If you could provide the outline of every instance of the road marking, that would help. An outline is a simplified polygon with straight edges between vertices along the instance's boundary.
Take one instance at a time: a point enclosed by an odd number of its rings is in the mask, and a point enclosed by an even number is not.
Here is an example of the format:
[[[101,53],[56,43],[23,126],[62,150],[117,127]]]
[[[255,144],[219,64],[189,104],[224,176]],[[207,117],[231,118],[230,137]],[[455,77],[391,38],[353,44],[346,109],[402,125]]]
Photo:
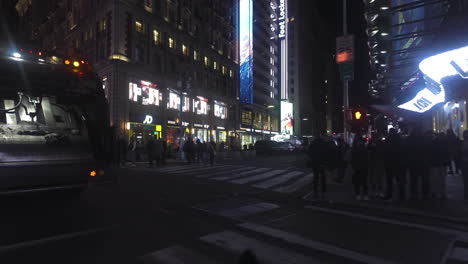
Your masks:
[[[264,189],[269,188],[273,186],[278,185],[282,183],[284,183],[304,173],[300,171],[293,171],[283,175],[279,176],[269,180],[253,185],[253,187],[262,188]]]
[[[260,263],[281,264],[307,264],[324,263],[320,261],[293,251],[268,244],[246,236],[230,231],[223,231],[221,232],[207,235],[200,238],[200,240],[237,254],[240,254],[249,248],[256,256]]]
[[[182,168],[179,170],[175,170],[170,172],[170,173],[174,173],[178,174],[185,173],[201,171],[206,170],[211,170],[219,168],[229,167],[232,165],[227,165],[221,166],[217,165],[212,167],[210,166],[206,166],[195,168],[187,168],[189,169]]]
[[[90,235],[101,232],[113,229],[118,226],[109,226],[107,227],[103,227],[81,231],[63,234],[44,238],[33,240],[21,242],[5,246],[0,246],[0,253],[17,250],[49,243],[78,237]]]
[[[279,208],[279,206],[275,204],[262,202],[264,203],[260,203],[252,204],[233,209],[226,209],[216,213],[222,216],[231,218],[244,217],[244,216],[256,214],[272,210],[278,208]]]
[[[453,248],[451,255],[449,259],[467,263],[468,261],[468,249],[466,248],[457,247]]]
[[[215,261],[207,256],[193,250],[180,246],[175,246],[167,248],[145,255],[140,258],[145,264],[178,264],[191,263],[216,264],[221,262]]]
[[[393,220],[374,216],[370,216],[362,214],[356,213],[346,212],[344,211],[307,205],[305,208],[311,209],[328,213],[348,216],[356,218],[364,219],[379,222],[398,225],[403,226],[417,228],[425,230],[433,231],[444,234],[454,235],[459,241],[463,242],[468,243],[468,233],[466,232],[451,229],[440,227],[429,226],[421,224],[411,223],[397,220]]]
[[[240,227],[259,233],[272,237],[283,240],[289,243],[298,245],[312,249],[317,250],[328,253],[332,255],[340,256],[349,259],[365,263],[381,263],[379,264],[394,263],[377,257],[376,257],[363,254],[353,251],[317,241],[308,239],[298,235],[281,230],[268,227],[251,223],[244,223],[239,225]]]
[[[201,167],[197,164],[195,165],[185,165],[175,166],[164,168],[158,168],[153,171],[163,172],[167,172],[175,170],[178,170],[182,168],[197,168]]]
[[[277,175],[281,173],[286,172],[286,170],[273,170],[271,171],[251,177],[244,178],[231,181],[232,183],[241,184],[249,183],[250,182],[264,179]]]
[[[231,173],[248,170],[250,169],[254,169],[255,167],[237,167],[234,169],[227,169],[219,171],[213,173],[205,174],[196,175],[196,177],[201,178],[208,178],[225,174],[226,173]]]
[[[285,193],[290,193],[294,192],[303,187],[310,184],[313,180],[313,174],[311,173],[309,174],[304,176],[295,182],[289,185],[279,187],[279,188],[274,189],[274,191]]]
[[[263,171],[270,170],[269,168],[259,168],[253,167],[252,166],[253,170],[247,171],[237,174],[233,174],[225,176],[218,177],[212,178],[212,179],[221,181],[230,179],[244,177],[252,173],[265,172]]]

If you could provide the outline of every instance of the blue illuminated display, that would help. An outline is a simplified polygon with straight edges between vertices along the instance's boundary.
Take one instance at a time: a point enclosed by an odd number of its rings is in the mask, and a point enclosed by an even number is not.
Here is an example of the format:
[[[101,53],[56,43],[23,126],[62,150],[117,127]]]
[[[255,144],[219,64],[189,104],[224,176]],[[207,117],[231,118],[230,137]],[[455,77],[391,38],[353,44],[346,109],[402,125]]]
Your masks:
[[[239,13],[239,28],[240,50],[240,104],[253,104],[253,32],[252,28],[253,24],[253,0],[240,0]]]

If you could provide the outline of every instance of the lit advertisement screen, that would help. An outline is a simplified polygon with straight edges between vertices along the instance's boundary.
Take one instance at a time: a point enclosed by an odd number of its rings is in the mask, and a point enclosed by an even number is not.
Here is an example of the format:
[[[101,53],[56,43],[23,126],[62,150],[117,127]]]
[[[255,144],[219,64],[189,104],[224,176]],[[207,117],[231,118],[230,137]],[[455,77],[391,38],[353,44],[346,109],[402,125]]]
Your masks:
[[[162,95],[158,89],[156,89],[158,85],[145,81],[140,81],[140,83],[136,83],[130,82],[129,85],[129,100],[134,102],[138,102],[144,105],[150,105],[159,106],[162,99]]]
[[[281,133],[284,134],[289,135],[293,135],[293,126],[294,122],[293,115],[293,104],[288,102],[282,101],[281,102]]]
[[[253,104],[253,29],[252,31],[253,15],[252,11],[253,9],[253,0],[240,0],[239,5],[239,28],[240,50],[240,104]]]

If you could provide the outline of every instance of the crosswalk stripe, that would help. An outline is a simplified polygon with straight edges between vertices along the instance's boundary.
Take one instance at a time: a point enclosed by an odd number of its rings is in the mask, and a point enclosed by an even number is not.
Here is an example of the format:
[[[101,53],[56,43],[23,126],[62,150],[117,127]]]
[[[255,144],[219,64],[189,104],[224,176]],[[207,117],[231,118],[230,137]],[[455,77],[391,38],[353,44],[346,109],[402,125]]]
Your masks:
[[[176,171],[172,173],[178,173],[176,174],[183,173],[192,174],[197,172],[200,171],[211,170],[209,171],[214,170],[222,168],[228,168],[232,166],[230,165],[225,165],[221,166],[217,165],[218,166],[206,166],[195,169],[191,169],[180,171]]]
[[[242,223],[244,224],[239,224],[239,226],[255,232],[261,233],[268,236],[280,239],[289,243],[299,245],[304,247],[321,251],[329,253],[335,255],[347,258],[358,262],[367,263],[394,263],[377,257],[367,255],[357,252],[346,249],[321,242],[308,239],[299,235],[291,233],[281,230],[261,225],[250,223]]]
[[[274,191],[285,193],[290,193],[294,192],[303,187],[310,184],[313,180],[313,175],[311,172],[310,174],[303,176],[293,183],[289,185],[279,187],[279,188],[274,189]]]
[[[193,263],[216,264],[221,262],[215,261],[209,257],[193,250],[180,246],[175,246],[166,248],[146,255],[140,258],[146,264],[176,264]]]
[[[288,181],[299,175],[303,174],[303,172],[299,171],[293,171],[283,175],[279,176],[269,180],[259,183],[253,185],[254,187],[263,188],[269,188],[276,185],[287,182]]]
[[[256,167],[236,167],[235,169],[227,170],[223,170],[208,174],[201,175],[197,175],[196,177],[203,178],[208,178],[216,176],[218,176],[226,174],[230,174],[234,173],[251,169],[253,169]]]
[[[322,262],[312,258],[290,250],[281,248],[277,246],[271,245],[246,236],[230,231],[224,231],[207,235],[200,238],[200,240],[228,251],[237,254],[242,254],[245,250],[250,249],[257,257],[260,263],[279,264],[309,264],[322,263]]]
[[[238,179],[231,181],[233,183],[240,184],[244,184],[255,181],[264,179],[277,175],[286,171],[287,170],[273,170],[268,172],[250,177]]]
[[[247,176],[252,173],[258,173],[263,172],[271,169],[269,168],[259,168],[252,170],[243,172],[238,174],[233,174],[225,176],[217,177],[211,179],[222,181],[224,180],[228,180],[230,179],[243,177]],[[251,167],[254,168],[256,167]]]
[[[155,169],[155,171],[162,172],[167,172],[175,170],[178,170],[182,168],[187,168],[185,169],[193,168],[197,168],[200,166],[197,164],[195,165],[181,165],[173,166],[165,168],[161,168]]]
[[[164,171],[164,172],[173,173],[182,173],[194,171],[201,170],[209,168],[210,167],[206,166],[197,165],[193,166],[188,166],[190,167],[185,166],[181,166],[177,168],[168,171]],[[224,167],[228,166],[230,165],[224,165]],[[216,165],[216,167],[219,167],[219,165]],[[211,167],[210,168],[214,168],[215,166]]]

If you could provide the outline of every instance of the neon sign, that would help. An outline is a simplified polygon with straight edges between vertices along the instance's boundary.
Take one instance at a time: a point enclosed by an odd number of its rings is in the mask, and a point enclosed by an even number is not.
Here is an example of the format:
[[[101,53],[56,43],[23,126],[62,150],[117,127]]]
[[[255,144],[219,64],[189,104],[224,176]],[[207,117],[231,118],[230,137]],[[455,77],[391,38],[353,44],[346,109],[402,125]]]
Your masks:
[[[146,115],[144,120],[143,123],[144,124],[152,124],[153,120],[153,117],[150,115]]]
[[[438,54],[425,59],[419,63],[419,69],[428,77],[438,84],[442,92],[435,94],[426,88],[422,90],[411,100],[397,107],[416,112],[422,113],[427,111],[437,104],[445,102],[445,89],[442,83],[442,79],[448,77],[458,75],[464,79],[468,79],[468,46],[465,47]]]
[[[281,39],[286,37],[286,20],[285,22],[286,14],[286,6],[285,1],[287,0],[280,0],[278,8],[279,10],[278,24],[279,28],[278,38]]]

